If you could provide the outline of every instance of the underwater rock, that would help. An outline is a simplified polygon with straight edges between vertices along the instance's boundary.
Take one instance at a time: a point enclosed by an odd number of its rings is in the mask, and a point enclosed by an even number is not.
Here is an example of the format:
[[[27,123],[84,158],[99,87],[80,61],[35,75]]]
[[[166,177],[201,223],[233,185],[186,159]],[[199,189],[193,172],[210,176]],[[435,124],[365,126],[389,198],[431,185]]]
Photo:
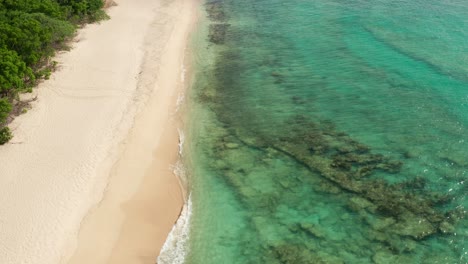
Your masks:
[[[341,189],[333,184],[332,184],[327,181],[321,181],[319,187],[320,185],[320,191],[322,191],[333,194],[339,194],[341,191]]]
[[[235,149],[239,148],[239,144],[235,143],[225,143],[224,146],[229,149]]]
[[[280,179],[278,182],[284,189],[288,189],[290,187],[290,183],[289,181]]]
[[[410,213],[406,213],[406,214],[399,216],[403,219],[399,219],[399,221],[392,226],[392,231],[396,234],[403,236],[407,236],[411,237],[416,240],[419,240],[424,238],[437,232],[437,231],[433,224],[426,219]]]
[[[367,165],[368,166],[364,166],[358,169],[355,174],[354,174],[357,179],[362,178],[371,175],[373,171],[375,168],[375,166]]]
[[[348,173],[342,169],[344,165],[340,165],[339,169],[331,165],[337,161],[323,156],[311,155],[307,148],[307,144],[294,144],[290,142],[273,143],[278,150],[297,160],[312,170],[319,172],[322,176],[336,184],[342,189],[355,195],[366,199],[375,205],[380,213],[400,219],[402,215],[413,216],[420,221],[420,218],[427,220],[428,224],[420,226],[416,228],[411,225],[406,226],[414,221],[398,221],[404,231],[399,234],[404,235],[408,235],[418,239],[433,234],[435,230],[432,225],[438,226],[442,220],[443,212],[438,212],[433,209],[427,201],[430,197],[424,196],[419,197],[415,194],[407,193],[381,180],[370,180],[364,181],[356,180]],[[363,159],[365,163],[374,162],[387,162],[387,160],[377,156],[370,156],[366,155]],[[338,161],[350,160],[349,156]],[[360,166],[354,163],[353,166]],[[352,160],[358,160],[353,157]]]
[[[439,230],[443,233],[445,234],[450,233],[454,233],[455,231],[455,227],[451,224],[446,221],[443,221],[439,226]]]
[[[352,152],[353,150],[354,149],[350,146],[344,145],[346,146],[340,146],[335,149],[339,152],[338,153],[342,154],[346,154]]]
[[[273,72],[272,71],[271,76],[276,77],[281,77],[282,75],[278,72]]]
[[[304,117],[297,117],[295,121],[300,120],[300,127],[296,127],[291,123],[290,127],[291,133],[287,137],[283,135],[279,138],[257,137],[261,144],[257,144],[257,138],[250,137],[251,142],[242,142],[255,148],[271,148],[295,160],[313,172],[317,173],[333,185],[357,198],[364,199],[351,201],[350,207],[354,207],[358,212],[363,205],[359,205],[356,201],[366,201],[372,205],[370,212],[378,217],[391,217],[395,219],[400,231],[395,233],[393,224],[383,229],[387,232],[417,239],[422,239],[435,233],[439,232],[439,227],[445,216],[445,212],[434,210],[434,202],[431,192],[423,193],[401,188],[401,186],[390,184],[381,179],[370,178],[376,169],[383,170],[389,173],[398,173],[403,165],[401,161],[393,160],[379,154],[373,154],[368,147],[353,140],[348,135],[335,132],[332,125],[325,124],[324,126],[309,121]],[[422,221],[418,226],[413,224]],[[343,151],[345,144],[348,148]]]
[[[382,230],[389,227],[395,223],[396,223],[396,220],[393,218],[389,217],[387,218],[377,218],[371,225],[371,227],[375,230]]]
[[[344,170],[351,170],[352,166],[352,163],[338,156],[337,158],[333,159],[333,162],[331,164],[332,167]]]
[[[328,264],[344,264],[345,262],[338,257],[333,255],[322,253],[324,252],[321,252],[317,254],[321,261]],[[312,262],[311,264],[313,264]]]
[[[397,255],[401,254],[405,252],[409,252],[413,251],[416,247],[416,241],[409,237],[404,237],[394,234],[386,232],[382,228],[382,231],[376,230],[374,229],[369,231],[369,238],[380,243],[374,251],[379,252],[383,250],[393,254]]]
[[[310,236],[317,238],[324,238],[325,236],[324,232],[320,230],[317,226],[311,223],[300,223],[298,228]]]
[[[241,195],[241,199],[251,199],[257,196],[258,196],[258,191],[253,188],[249,187],[244,187],[246,188],[242,188],[242,190],[238,193]]]
[[[270,263],[293,264],[343,264],[344,262],[337,257],[323,253],[319,254],[309,250],[305,249],[298,245],[290,244],[281,244],[283,245],[271,246],[268,254],[272,255],[272,258],[263,263]]]
[[[409,240],[409,239],[404,242],[404,252],[412,252],[416,250],[417,244],[414,240]]]
[[[388,236],[383,232],[376,231],[374,232],[370,232],[369,237],[372,240],[380,242],[384,242],[388,240]]]
[[[366,153],[370,151],[370,148],[367,146],[363,144],[359,143],[356,142],[353,147],[354,147],[355,150],[354,151],[358,153]]]
[[[372,153],[369,147],[355,141],[346,134],[335,130],[333,125],[310,122],[306,117],[297,117],[288,123],[290,134],[274,136],[239,130],[231,131],[231,138],[222,142],[225,146],[231,142],[245,145],[262,153],[260,156],[270,156],[275,158],[279,155],[284,155],[295,161],[311,172],[310,176],[319,175],[320,182],[312,187],[326,192],[338,194],[345,193],[349,198],[347,206],[372,227],[369,231],[369,238],[379,242],[388,252],[374,255],[374,263],[383,263],[394,258],[393,254],[412,251],[415,246],[414,242],[438,233],[444,234],[453,231],[456,220],[462,218],[465,214],[453,211],[445,212],[434,205],[442,205],[450,201],[439,194],[424,190],[425,182],[423,178],[416,178],[402,183],[392,184],[375,175],[376,170],[382,170],[388,173],[399,173],[404,163],[379,154]],[[282,197],[281,193],[260,193],[252,188],[243,187],[242,173],[225,174],[227,182],[236,187],[240,200],[248,199],[255,209],[265,212],[274,212],[281,203]],[[301,248],[282,246],[271,248],[273,254],[285,261],[281,263],[318,263],[317,255],[313,254],[314,262],[308,262],[307,257],[301,253]],[[314,238],[323,238],[326,234],[312,224],[302,223],[288,229],[292,232],[302,232]],[[291,188],[290,181],[283,181],[279,179],[277,183],[278,190]],[[224,151],[235,155],[236,151]]]
[[[377,252],[372,258],[373,263],[378,264],[388,264],[395,263],[395,256],[389,253],[379,252]]]
[[[405,150],[406,151],[402,152],[402,156],[406,159],[415,158],[415,156],[412,152]]]
[[[199,102],[204,103],[209,103],[213,102],[216,96],[214,91],[209,89],[205,89],[205,90],[197,95],[197,98]]]
[[[229,168],[225,161],[222,160],[222,159],[218,159],[214,161],[213,165],[216,169],[221,171],[226,170],[230,169]]]
[[[340,220],[345,221],[349,220],[351,218],[350,214],[346,213],[340,216]]]
[[[385,251],[381,251],[374,254],[372,258],[373,263],[378,264],[386,264],[405,263],[413,263],[411,259],[411,258],[405,256],[399,255],[395,255],[390,252]]]
[[[302,105],[306,103],[306,101],[302,98],[298,96],[294,96],[291,98],[294,104],[298,105]]]
[[[352,210],[357,212],[368,208],[372,209],[372,212],[375,208],[374,204],[369,201],[366,199],[359,197],[353,197],[349,200],[348,205]]]
[[[272,72],[271,75],[275,79],[274,83],[277,84],[283,83],[284,79],[284,76],[281,74],[277,72]],[[294,96],[293,98],[293,102],[298,103],[296,102],[298,101],[294,100]]]
[[[210,42],[220,45],[220,44],[224,44],[226,36],[227,31],[230,26],[230,24],[224,23],[220,24],[212,24],[209,26],[209,30],[208,37]]]
[[[378,164],[376,167],[389,173],[396,173],[400,172],[403,163],[400,161],[389,160],[384,163]]]
[[[401,186],[403,188],[414,190],[421,190],[425,188],[427,181],[426,179],[420,176],[418,176],[410,180],[404,182],[398,185]]]
[[[453,165],[460,167],[466,167],[468,166],[468,162],[465,155],[462,153],[447,153],[443,152],[438,154],[438,158],[441,160]]]
[[[227,20],[227,16],[224,10],[223,4],[222,1],[218,0],[216,1],[211,1],[206,3],[205,5],[205,9],[208,15],[208,18],[213,21],[217,21],[220,22],[225,21]]]

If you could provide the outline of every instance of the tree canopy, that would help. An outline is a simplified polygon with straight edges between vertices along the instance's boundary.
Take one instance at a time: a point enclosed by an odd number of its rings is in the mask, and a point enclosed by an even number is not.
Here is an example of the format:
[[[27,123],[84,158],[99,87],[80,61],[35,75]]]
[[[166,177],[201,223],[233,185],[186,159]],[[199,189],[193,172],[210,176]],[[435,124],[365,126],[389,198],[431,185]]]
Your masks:
[[[4,143],[12,136],[6,126],[7,118],[14,107],[13,105],[19,93],[35,85],[38,79],[49,76],[51,66],[50,61],[56,50],[64,48],[66,40],[72,37],[78,25],[87,22],[91,22],[105,17],[102,9],[104,0],[0,0],[0,144]]]

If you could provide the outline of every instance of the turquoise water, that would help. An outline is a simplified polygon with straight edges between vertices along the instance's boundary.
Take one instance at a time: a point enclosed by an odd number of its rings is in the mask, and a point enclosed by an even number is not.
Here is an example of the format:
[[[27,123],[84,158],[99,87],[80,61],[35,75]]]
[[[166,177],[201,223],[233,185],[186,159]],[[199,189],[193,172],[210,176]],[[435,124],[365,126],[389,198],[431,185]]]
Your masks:
[[[468,224],[466,219],[468,152],[468,6],[464,1],[449,0],[386,1],[348,0],[220,0],[207,2],[203,7],[207,19],[202,19],[194,46],[195,81],[190,94],[189,166],[193,207],[187,263],[468,263]]]

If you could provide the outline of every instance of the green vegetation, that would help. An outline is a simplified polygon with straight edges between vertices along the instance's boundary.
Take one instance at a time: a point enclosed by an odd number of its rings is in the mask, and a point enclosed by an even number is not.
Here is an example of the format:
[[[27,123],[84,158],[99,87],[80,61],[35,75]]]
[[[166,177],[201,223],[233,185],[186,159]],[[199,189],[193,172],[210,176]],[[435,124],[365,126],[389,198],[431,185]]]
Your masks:
[[[78,25],[107,18],[102,8],[104,4],[103,0],[0,0],[0,145],[6,143],[12,136],[10,131],[7,127],[8,117],[15,108],[15,103],[18,99],[18,94],[29,90],[41,79],[48,79],[56,63],[50,61],[56,50],[66,49],[66,40],[72,37]]]
[[[12,137],[12,135],[10,129],[7,127],[2,127],[4,128],[0,129],[0,145],[2,145],[8,142]]]

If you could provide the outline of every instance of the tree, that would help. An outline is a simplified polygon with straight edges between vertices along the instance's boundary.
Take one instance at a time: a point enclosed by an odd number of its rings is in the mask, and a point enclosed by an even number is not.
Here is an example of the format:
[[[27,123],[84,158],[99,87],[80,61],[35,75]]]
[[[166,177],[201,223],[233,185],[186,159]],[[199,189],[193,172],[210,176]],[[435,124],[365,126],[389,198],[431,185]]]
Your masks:
[[[10,11],[19,11],[27,13],[42,13],[50,17],[61,19],[65,19],[64,15],[60,6],[57,1],[51,0],[0,0],[0,7],[4,6],[2,9]]]
[[[15,51],[8,50],[8,49],[4,47],[0,49],[0,97],[10,97],[14,94],[20,89],[25,88],[25,82],[34,80],[34,75],[32,71],[22,60]]]
[[[56,0],[62,7],[68,18],[81,20],[86,19],[93,18],[100,10],[104,5],[104,0]]]
[[[8,99],[6,98],[0,98],[0,125],[4,125],[9,114],[12,109],[12,107]]]

